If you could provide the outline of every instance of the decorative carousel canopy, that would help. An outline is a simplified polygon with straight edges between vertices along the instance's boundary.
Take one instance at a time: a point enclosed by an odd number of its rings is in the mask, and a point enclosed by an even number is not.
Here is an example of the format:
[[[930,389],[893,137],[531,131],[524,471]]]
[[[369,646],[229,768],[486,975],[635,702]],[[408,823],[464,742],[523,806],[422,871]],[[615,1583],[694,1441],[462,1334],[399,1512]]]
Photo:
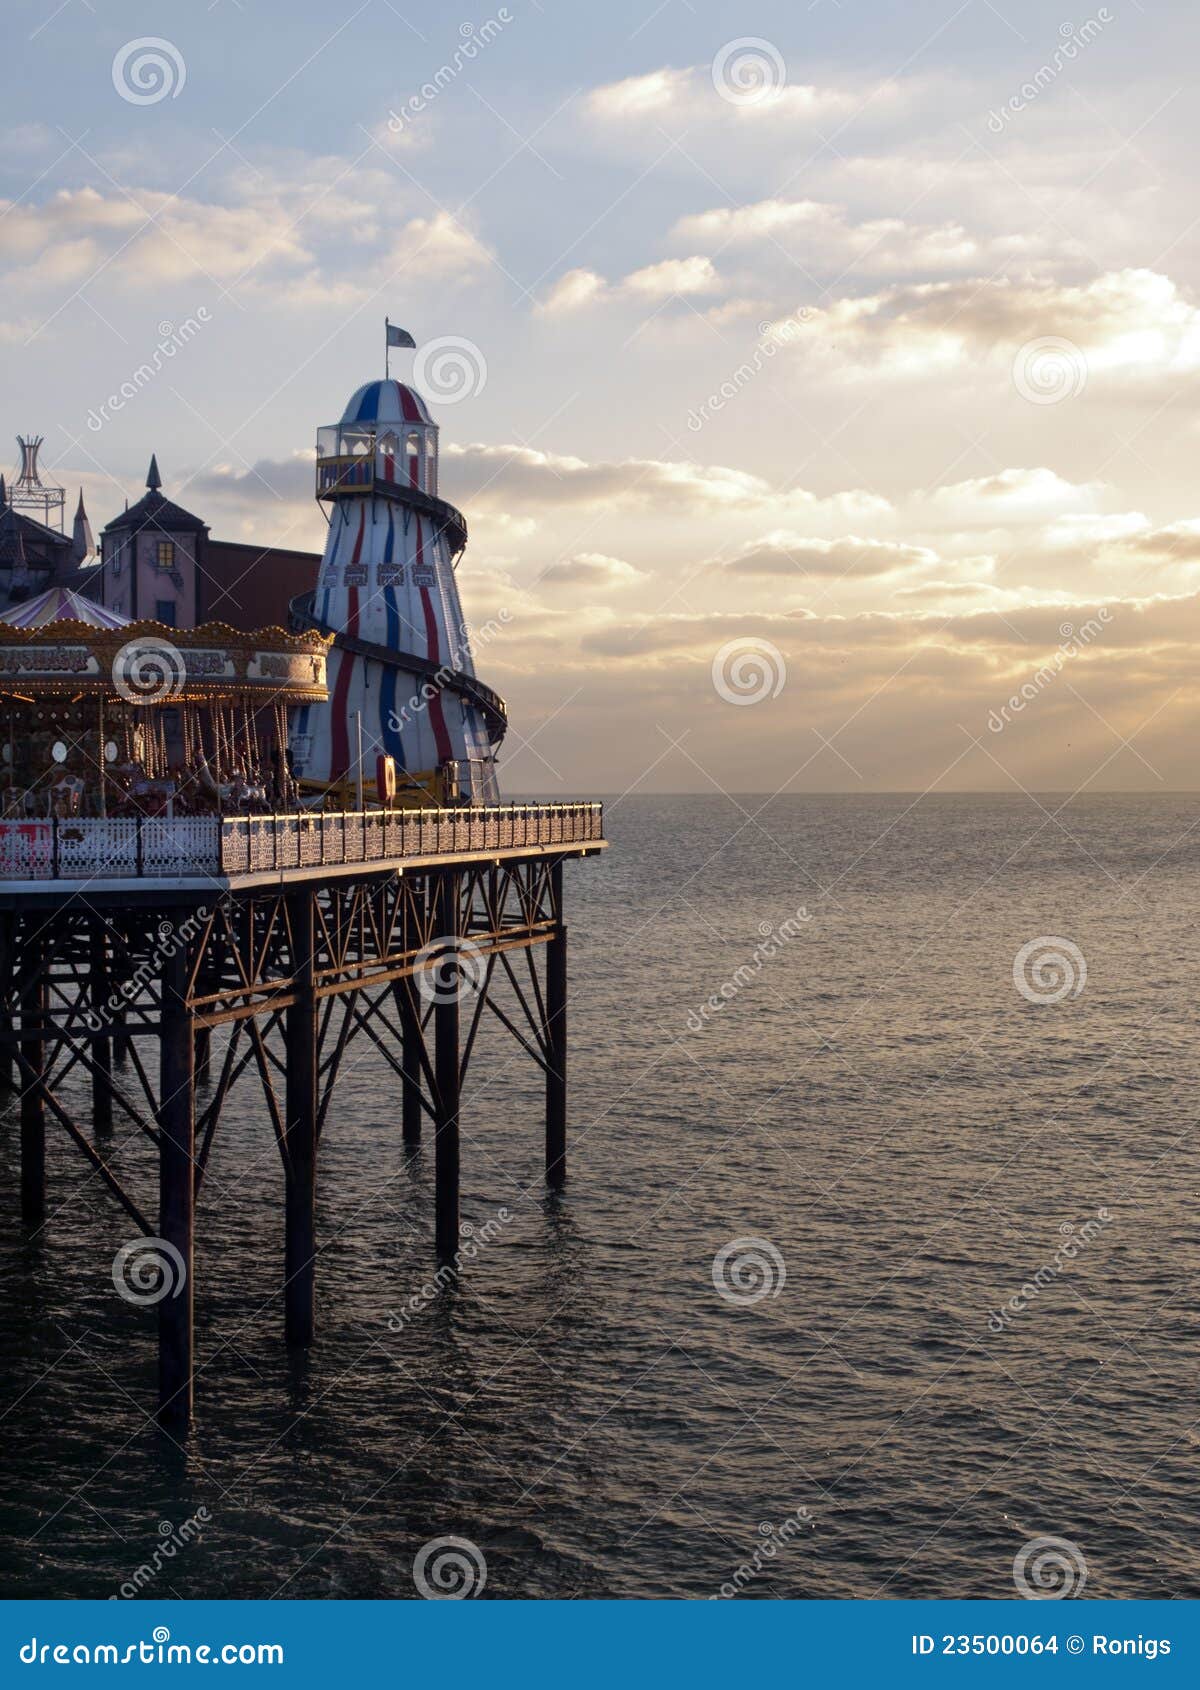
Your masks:
[[[192,629],[177,629],[152,620],[127,622],[69,593],[60,594],[82,612],[38,620],[38,599],[16,607],[0,625],[0,696],[74,694],[109,697],[137,706],[197,704],[234,700],[271,699],[289,705],[326,700],[326,663],[330,637],[314,632],[291,634],[276,626],[247,633],[215,621]]]
[[[129,619],[63,587],[53,587],[37,596],[16,604],[6,610],[0,620],[14,627],[41,627],[58,620],[72,620],[94,628],[114,629],[128,625]]]

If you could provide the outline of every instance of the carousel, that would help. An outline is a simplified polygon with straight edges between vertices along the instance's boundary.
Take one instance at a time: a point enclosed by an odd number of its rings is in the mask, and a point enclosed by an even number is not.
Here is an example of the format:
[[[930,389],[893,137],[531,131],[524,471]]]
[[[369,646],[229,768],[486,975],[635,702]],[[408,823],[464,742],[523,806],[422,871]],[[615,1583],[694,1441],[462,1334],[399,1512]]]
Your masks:
[[[276,626],[247,633],[217,622],[181,630],[148,620],[134,622],[59,587],[8,610],[0,628],[0,834],[45,821],[202,818],[286,812],[298,807],[288,748],[288,708],[326,700],[327,637],[317,632],[290,634]]]

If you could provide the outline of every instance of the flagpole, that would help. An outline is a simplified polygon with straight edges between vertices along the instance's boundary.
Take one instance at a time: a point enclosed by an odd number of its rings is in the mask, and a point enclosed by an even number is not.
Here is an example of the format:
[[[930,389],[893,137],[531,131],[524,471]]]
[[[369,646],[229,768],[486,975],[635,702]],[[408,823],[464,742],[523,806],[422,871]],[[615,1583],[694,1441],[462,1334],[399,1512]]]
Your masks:
[[[389,332],[390,324],[389,320],[385,315],[385,379],[390,379],[390,336]]]

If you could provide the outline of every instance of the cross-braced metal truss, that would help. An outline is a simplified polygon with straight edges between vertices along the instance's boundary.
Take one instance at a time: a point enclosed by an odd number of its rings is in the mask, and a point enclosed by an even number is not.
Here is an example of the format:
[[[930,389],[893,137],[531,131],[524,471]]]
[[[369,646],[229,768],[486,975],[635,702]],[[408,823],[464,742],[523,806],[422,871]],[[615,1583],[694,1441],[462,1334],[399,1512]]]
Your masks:
[[[285,1173],[285,1307],[288,1338],[303,1345],[313,1338],[316,1154],[348,1052],[367,1043],[400,1079],[402,1136],[413,1144],[427,1118],[434,1133],[437,1250],[452,1259],[459,1243],[459,1098],[484,1015],[492,1015],[546,1076],[546,1178],[561,1184],[565,1169],[566,937],[562,896],[562,856],[513,857],[450,866],[288,882],[133,908],[108,898],[71,897],[54,906],[0,911],[0,1056],[20,1096],[23,1215],[38,1226],[44,1219],[46,1126],[60,1128],[144,1234],[164,1242],[181,1261],[187,1291],[159,1302],[160,1410],[166,1418],[186,1422],[191,1406],[192,1255],[195,1211],[230,1091],[247,1072],[257,1074]],[[104,1159],[118,1117],[151,1140],[159,1159],[158,1222]],[[78,1085],[63,1093],[71,1075],[90,1077],[91,1119],[79,1118]],[[211,1032],[228,1029],[215,1061]],[[197,1076],[208,1084],[198,1105]]]

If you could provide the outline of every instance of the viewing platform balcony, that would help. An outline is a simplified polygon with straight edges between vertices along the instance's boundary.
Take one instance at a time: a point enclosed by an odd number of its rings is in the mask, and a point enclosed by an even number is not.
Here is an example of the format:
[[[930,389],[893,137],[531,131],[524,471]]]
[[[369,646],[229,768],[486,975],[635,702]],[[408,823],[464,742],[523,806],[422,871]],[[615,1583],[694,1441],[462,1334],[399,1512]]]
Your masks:
[[[223,817],[0,820],[0,900],[8,905],[35,892],[66,894],[138,888],[159,893],[186,892],[344,876],[365,869],[427,868],[482,859],[589,855],[604,848],[602,804],[580,802],[425,809],[303,813]]]

